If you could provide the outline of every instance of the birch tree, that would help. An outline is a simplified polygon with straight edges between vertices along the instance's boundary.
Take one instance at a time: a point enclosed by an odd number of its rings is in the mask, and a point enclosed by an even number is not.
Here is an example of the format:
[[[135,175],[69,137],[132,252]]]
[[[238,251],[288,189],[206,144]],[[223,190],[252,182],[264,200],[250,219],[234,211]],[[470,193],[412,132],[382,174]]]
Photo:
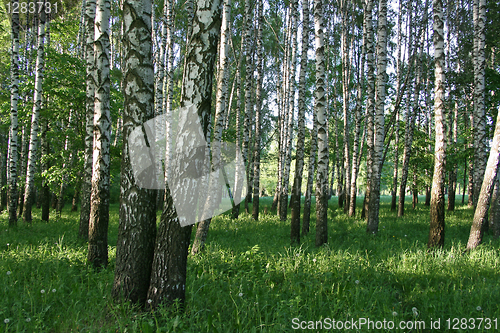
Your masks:
[[[96,0],[86,0],[85,25],[86,23],[86,45],[85,49],[86,55],[86,101],[85,106],[86,110],[85,114],[86,118],[85,129],[85,139],[84,166],[81,189],[81,202],[79,232],[79,237],[88,240],[90,212],[90,200],[92,183],[93,143],[94,99],[95,95],[94,78],[95,61],[94,52],[94,35],[95,37],[94,25],[96,5]]]
[[[17,226],[17,215],[18,193],[17,185],[18,183],[17,171],[18,157],[18,108],[19,92],[18,88],[19,80],[19,13],[13,12],[11,18],[11,25],[12,29],[11,34],[12,45],[11,54],[11,91],[10,134],[9,151],[8,196],[9,226]],[[18,0],[14,0],[11,4],[19,4]]]
[[[216,104],[216,110],[215,115],[213,144],[211,147],[212,158],[211,163],[211,169],[212,173],[209,180],[209,189],[207,199],[205,204],[204,211],[210,211],[213,207],[217,207],[220,199],[219,178],[219,172],[215,172],[220,166],[222,156],[221,155],[222,134],[224,126],[224,121],[226,110],[226,102],[228,87],[228,67],[229,43],[230,35],[229,24],[231,13],[231,5],[230,0],[224,0],[223,9],[219,58],[219,71],[217,83]],[[211,221],[211,217],[202,220],[199,224],[196,231],[196,236],[190,253],[195,254],[201,251],[204,247]]]
[[[263,115],[262,103],[263,87],[263,78],[264,74],[263,69],[263,52],[262,29],[264,12],[263,14],[263,0],[258,0],[257,7],[257,41],[256,64],[257,68],[256,75],[255,123],[254,146],[254,159],[253,164],[254,168],[253,181],[253,200],[252,215],[255,220],[259,220],[259,208],[260,186],[260,170],[261,148],[261,130]]]
[[[444,89],[445,85],[444,62],[443,11],[443,0],[433,0],[433,27],[434,33],[433,37],[435,70],[434,104],[435,132],[434,170],[431,195],[430,220],[430,226],[428,247],[442,247],[444,244],[445,228],[445,206],[444,185],[446,150],[446,135],[444,119]]]
[[[318,164],[316,194],[316,238],[315,245],[318,247],[326,243],[328,239],[327,218],[328,198],[328,166],[329,158],[327,134],[327,117],[325,103],[325,74],[324,51],[324,41],[323,4],[322,0],[315,0],[314,14],[315,28],[316,67],[315,107],[315,111],[317,115],[318,131]]]
[[[156,219],[155,190],[142,188],[137,183],[134,177],[129,153],[130,149],[129,140],[132,130],[154,116],[153,102],[154,98],[154,77],[151,34],[151,0],[124,0],[122,6],[124,26],[123,42],[124,50],[124,74],[123,78],[124,94],[123,135],[120,193],[119,225],[116,254],[116,266],[112,294],[114,298],[119,300],[124,299],[141,304],[145,304],[148,291],[154,252],[156,229]]]
[[[302,26],[301,55],[298,94],[298,129],[296,151],[296,156],[295,173],[290,203],[291,209],[291,243],[300,243],[300,221],[301,199],[301,193],[304,163],[305,128],[305,113],[306,109],[305,100],[306,86],[307,54],[309,47],[309,5],[308,0],[302,0],[302,13],[303,17]]]
[[[95,95],[93,159],[92,174],[91,207],[89,225],[88,260],[95,267],[106,267],[108,262],[107,238],[109,218],[110,176],[110,130],[111,126],[110,111],[110,75],[109,52],[109,30],[110,0],[98,0],[96,9],[94,53],[96,61],[95,76]]]
[[[181,95],[181,107],[192,106],[197,112],[203,133],[206,137],[208,131],[211,103],[212,81],[216,56],[221,23],[221,2],[217,0],[208,1],[198,0],[195,3],[195,12],[192,23],[192,34],[189,38],[185,60],[186,68]],[[160,220],[156,241],[149,288],[147,297],[149,306],[154,309],[161,303],[171,305],[177,298],[182,306],[185,301],[187,265],[187,256],[191,233],[191,226],[182,227],[174,206],[170,191],[167,188],[164,208]],[[195,171],[202,173],[199,169],[203,166],[204,156],[196,156],[194,162],[190,153],[195,147],[193,142],[188,139],[190,134],[186,129],[194,125],[188,120],[184,121],[180,119],[179,124],[183,124],[179,129],[178,142],[186,142],[187,146],[177,147],[175,154],[178,158],[172,160],[172,172],[182,179],[187,179],[192,171],[185,168],[182,160],[188,160],[199,168]],[[172,195],[186,196],[186,188],[173,188]],[[188,116],[185,114],[180,114],[180,118]]]
[[[382,157],[384,146],[385,130],[384,115],[386,90],[385,92],[386,78],[387,48],[387,0],[380,0],[378,11],[378,25],[377,48],[377,89],[376,108],[374,118],[374,128],[375,126],[373,153],[372,178],[370,192],[369,206],[367,228],[368,233],[378,233],[380,200],[380,187],[382,168]]]
[[[485,102],[485,32],[486,10],[486,0],[474,0],[473,5],[474,35],[474,126],[474,172],[473,176],[474,192],[474,207],[477,203],[476,196],[480,195],[487,158],[487,136],[486,125]]]
[[[45,52],[44,48],[45,38],[45,23],[46,17],[45,12],[43,9],[39,15],[38,28],[37,54],[35,72],[35,78],[32,116],[31,121],[31,130],[27,163],[26,180],[24,198],[24,207],[23,218],[25,222],[32,222],[32,216],[31,211],[34,198],[34,181],[36,165],[36,160],[38,141],[37,137],[39,132],[39,123],[40,113],[42,106],[42,85],[45,63]]]

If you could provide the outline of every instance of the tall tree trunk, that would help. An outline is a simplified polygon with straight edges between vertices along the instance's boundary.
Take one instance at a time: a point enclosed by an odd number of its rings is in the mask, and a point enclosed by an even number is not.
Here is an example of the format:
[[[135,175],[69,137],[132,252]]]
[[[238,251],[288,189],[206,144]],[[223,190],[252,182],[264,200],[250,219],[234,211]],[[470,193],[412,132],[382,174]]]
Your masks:
[[[253,186],[253,199],[252,214],[254,219],[258,221],[259,215],[260,177],[261,142],[261,130],[263,115],[262,105],[263,75],[264,75],[263,68],[264,59],[263,58],[263,52],[262,29],[264,12],[263,14],[263,0],[259,0],[257,6],[257,50],[256,54],[257,58],[256,61],[257,65],[256,78],[256,90],[255,113],[254,155],[254,160],[253,167],[254,165]],[[297,2],[297,0],[292,1]]]
[[[366,161],[367,169],[367,182],[362,214],[362,218],[366,217],[368,213],[371,188],[374,148],[374,120],[375,98],[375,72],[374,37],[372,21],[373,4],[374,0],[366,0],[364,24],[366,25],[366,34],[365,45],[366,53],[367,75],[367,98],[366,103],[367,135],[367,157]]]
[[[284,169],[281,189],[280,204],[280,220],[285,221],[287,217],[290,169],[291,167],[291,158],[293,134],[293,128],[294,118],[296,81],[297,47],[297,29],[299,17],[298,4],[298,0],[294,0],[290,2],[291,20],[291,25],[289,25],[291,42],[291,54],[287,68],[288,78],[288,88],[286,92],[288,103],[285,104],[285,110],[288,114],[287,118],[287,122],[284,123],[286,132],[286,145],[284,159]]]
[[[12,43],[11,62],[11,96],[10,125],[9,155],[8,168],[9,172],[8,183],[8,200],[9,226],[17,226],[18,182],[17,172],[18,156],[18,108],[19,92],[18,88],[19,80],[19,13],[12,13],[12,21],[11,25],[12,29],[11,36]],[[14,0],[11,4],[19,4],[18,0]]]
[[[391,191],[391,211],[395,211],[397,208],[397,191],[398,179],[399,157],[399,107],[396,111],[395,137],[394,152],[394,162],[393,179],[393,183]],[[396,73],[397,77],[396,86],[396,96],[399,96],[401,92],[401,88],[402,68],[401,64],[402,60],[402,21],[402,1],[399,1],[399,7],[397,29],[397,44],[398,42],[397,50],[397,54]]]
[[[434,170],[431,195],[430,222],[430,226],[428,248],[441,247],[444,245],[445,227],[445,210],[444,183],[446,152],[446,147],[444,115],[444,94],[445,84],[444,61],[443,12],[443,5],[442,0],[433,0],[433,26],[434,34],[433,38],[435,66],[434,110],[435,116],[435,147]]]
[[[490,224],[489,229],[493,231],[494,238],[498,238],[500,235],[500,179],[498,176],[498,169],[497,171],[497,178],[495,182],[493,191],[491,199],[491,204],[489,222]]]
[[[79,230],[78,236],[83,239],[88,239],[90,212],[91,206],[90,201],[91,193],[93,147],[94,130],[93,126],[94,112],[94,97],[95,93],[94,78],[95,63],[94,48],[94,35],[95,37],[94,25],[96,6],[96,0],[86,0],[86,40],[86,102],[85,106],[86,110],[85,142],[84,165],[81,190],[81,204]]]
[[[45,34],[45,12],[43,9],[40,14],[38,29],[37,56],[36,64],[33,106],[31,125],[31,130],[28,157],[24,198],[24,207],[23,218],[25,222],[31,222],[32,218],[31,211],[34,198],[34,180],[36,165],[35,157],[37,152],[38,141],[37,138],[39,130],[39,120],[42,103],[42,84],[44,72],[45,60],[44,50]]]
[[[400,186],[399,190],[398,211],[397,216],[400,217],[404,216],[404,211],[406,192],[408,177],[411,152],[412,151],[413,137],[416,119],[416,112],[418,105],[418,99],[417,88],[414,94],[415,98],[414,102],[411,101],[411,91],[410,87],[407,91],[407,107],[404,120],[405,126],[405,134],[403,152],[403,156]],[[408,56],[409,62],[417,62],[418,52],[418,47],[413,46],[413,33],[414,19],[412,15],[413,8],[412,7],[412,2],[410,2],[409,19],[408,30],[409,28]],[[417,82],[417,87],[419,86],[419,82]],[[410,73],[406,74],[410,76]]]
[[[449,173],[448,192],[448,208],[447,206],[448,211],[455,211],[456,194],[457,180],[458,166],[455,164],[452,168]],[[456,146],[458,139],[458,107],[457,102],[455,102],[453,120],[450,124],[450,126],[452,129],[450,132],[450,143],[452,147],[453,154],[456,154]]]
[[[222,134],[224,126],[224,121],[226,109],[226,104],[229,66],[228,65],[229,43],[230,35],[229,24],[231,13],[231,5],[230,0],[224,0],[219,57],[219,70],[217,84],[215,121],[214,122],[214,135],[211,147],[212,158],[211,163],[211,173],[208,186],[209,190],[207,194],[207,199],[204,205],[204,211],[202,215],[208,214],[209,216],[203,219],[199,224],[196,231],[196,236],[190,253],[195,254],[203,250],[211,221],[211,213],[215,207],[219,207],[220,195],[220,190],[219,185],[221,176],[219,172],[222,155],[221,154]]]
[[[154,75],[152,55],[151,26],[151,1],[125,0],[123,6],[124,32],[123,36],[124,50],[124,85],[134,89],[124,90],[123,136],[121,173],[121,187],[118,236],[117,240],[115,273],[112,294],[115,299],[122,299],[145,305],[150,279],[155,245],[156,227],[155,190],[143,188],[138,184],[133,173],[130,156],[131,145],[135,142],[131,136],[131,131],[153,117],[155,112],[153,108],[154,94]],[[140,36],[140,40],[134,41],[134,36]]]
[[[174,67],[173,66],[174,61],[173,46],[174,40],[173,36],[174,32],[174,12],[173,8],[176,0],[165,0],[166,13],[166,49],[165,53],[166,57],[166,65],[163,83],[163,96],[164,94],[162,111],[166,113],[166,148],[164,164],[165,166],[165,179],[167,183],[171,176],[172,143],[172,116],[173,86],[174,85],[173,78]],[[187,6],[190,2],[189,0],[186,4]],[[163,199],[165,196],[163,192]]]
[[[193,161],[190,150],[195,143],[188,139],[191,134],[188,130],[195,120],[188,119],[188,112],[196,112],[201,125],[202,135],[207,136],[211,102],[212,80],[217,50],[217,44],[220,31],[221,13],[221,4],[219,0],[215,0],[208,2],[197,0],[195,7],[195,15],[193,16],[192,33],[187,46],[186,61],[186,68],[181,95],[181,107],[192,105],[186,112],[180,114],[179,125],[179,133],[176,142],[186,142],[187,146],[176,146],[175,153],[178,158],[172,160],[172,173],[180,179],[187,179],[192,172],[201,172],[199,168],[203,165],[204,154],[197,154]],[[173,204],[172,196],[186,197],[189,188],[182,186],[174,186],[166,195],[165,205],[160,221],[153,262],[150,285],[148,292],[148,302],[152,308],[156,308],[160,303],[171,305],[176,298],[182,307],[185,301],[187,258],[191,232],[191,225],[182,227]],[[188,160],[196,166],[194,171],[186,170],[182,161]]]
[[[473,8],[474,28],[474,119],[474,173],[473,175],[474,193],[480,196],[487,159],[487,136],[486,125],[485,102],[485,32],[486,10],[486,0],[474,0]],[[476,206],[477,201],[474,195],[474,206]]]
[[[306,82],[307,54],[309,47],[309,5],[308,0],[302,0],[302,11],[303,15],[302,30],[302,38],[301,42],[302,48],[301,55],[299,81],[298,92],[298,128],[296,152],[296,157],[295,172],[290,203],[291,209],[291,244],[300,243],[300,220],[301,198],[302,179],[303,175],[304,161],[305,129],[305,111],[306,107],[305,102]]]
[[[375,129],[374,138],[374,149],[372,171],[372,179],[370,189],[370,193],[367,228],[367,232],[373,234],[378,232],[380,200],[380,188],[382,168],[382,158],[384,147],[385,128],[384,117],[386,89],[385,91],[386,79],[387,47],[387,0],[380,0],[378,11],[377,64],[377,91],[376,108],[374,116],[374,125]]]
[[[350,32],[348,28],[348,21],[350,14],[350,1],[342,1],[343,6],[341,15],[343,23],[342,28],[342,85],[343,107],[343,144],[344,142],[343,149],[344,173],[343,182],[345,182],[345,186],[343,187],[345,195],[344,196],[345,200],[339,200],[339,205],[341,201],[345,202],[344,206],[344,212],[348,214],[350,200],[351,190],[350,192],[351,181],[350,146],[350,119],[349,104],[350,100],[349,96],[350,90],[351,64],[349,55],[350,51]]]
[[[95,37],[94,50],[96,62],[95,81],[95,93],[94,132],[91,203],[89,226],[88,255],[88,260],[95,268],[106,267],[108,263],[107,237],[109,218],[110,176],[110,133],[111,125],[109,96],[110,96],[109,38],[110,0],[98,0],[96,9],[95,26]]]
[[[324,50],[324,26],[323,19],[324,17],[323,0],[315,0],[314,6],[315,36],[316,58],[316,76],[315,99],[315,111],[317,116],[318,130],[318,164],[316,194],[316,238],[315,245],[318,247],[328,242],[327,216],[328,200],[327,202],[328,186],[328,168],[329,156],[327,134],[327,117],[325,103],[325,73]]]
[[[250,166],[250,160],[251,160],[249,152],[251,131],[251,111],[252,107],[251,98],[252,79],[253,74],[252,67],[251,46],[250,48],[252,24],[250,0],[245,0],[245,20],[246,25],[244,42],[245,44],[245,58],[246,62],[245,77],[245,105],[244,128],[243,133],[242,154],[247,170],[247,188],[245,202],[245,208],[248,208],[248,197],[250,193],[250,187],[251,187],[248,169]]]

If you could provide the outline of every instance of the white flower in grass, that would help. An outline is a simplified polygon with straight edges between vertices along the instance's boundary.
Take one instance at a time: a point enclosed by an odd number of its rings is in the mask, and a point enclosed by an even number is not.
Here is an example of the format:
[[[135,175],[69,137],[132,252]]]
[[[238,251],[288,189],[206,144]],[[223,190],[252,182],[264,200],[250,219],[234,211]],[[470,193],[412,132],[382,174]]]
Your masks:
[[[9,275],[12,273],[9,271],[7,271],[6,274]]]
[[[30,322],[31,320],[32,319],[28,317],[27,319],[26,317],[26,322]]]
[[[151,298],[150,300],[149,298],[147,301],[148,304],[151,304],[152,302]]]
[[[299,257],[299,253],[297,253],[296,256]]]
[[[355,280],[355,284],[359,284],[361,282],[359,280]]]
[[[481,311],[483,309],[479,306],[477,306],[476,309],[477,311]]]
[[[394,311],[392,314],[393,316],[397,316],[398,314],[398,313]]]
[[[42,293],[40,294],[44,294],[45,292],[45,290],[43,288],[40,292]]]
[[[413,307],[412,310],[414,316],[418,316],[419,314],[419,313],[416,307]]]
[[[315,258],[311,261],[316,262],[317,260]]]
[[[11,321],[7,318],[5,320],[4,318],[4,323],[7,324]]]
[[[239,293],[238,296],[241,297],[243,296],[243,293]]]
[[[55,293],[56,291],[56,289],[52,289],[52,293]]]

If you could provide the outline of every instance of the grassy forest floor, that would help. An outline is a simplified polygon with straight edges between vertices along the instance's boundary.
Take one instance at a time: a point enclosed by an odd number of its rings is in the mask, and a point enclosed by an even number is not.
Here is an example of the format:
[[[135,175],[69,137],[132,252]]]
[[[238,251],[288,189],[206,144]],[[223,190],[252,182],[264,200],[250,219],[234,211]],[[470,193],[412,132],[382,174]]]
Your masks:
[[[404,332],[430,332],[431,321],[440,320],[441,331],[447,330],[449,324],[461,331],[470,331],[471,323],[466,325],[452,318],[491,318],[490,330],[485,320],[478,331],[495,331],[495,325],[500,328],[500,318],[499,242],[487,234],[482,246],[470,253],[464,254],[472,219],[472,209],[458,205],[456,212],[446,212],[446,244],[443,250],[428,254],[426,246],[428,233],[429,209],[421,204],[413,211],[408,197],[406,216],[400,219],[390,209],[390,197],[383,197],[380,213],[380,231],[377,236],[367,235],[365,222],[358,218],[347,218],[338,208],[336,197],[330,200],[328,245],[320,248],[314,246],[314,211],[310,235],[302,238],[301,246],[291,247],[289,222],[282,222],[273,214],[262,215],[258,223],[245,213],[235,222],[225,215],[216,217],[211,224],[206,251],[188,259],[187,305],[185,311],[162,308],[155,313],[144,312],[128,304],[117,305],[111,299],[118,225],[118,204],[111,207],[109,234],[110,266],[97,274],[86,263],[87,244],[77,239],[79,212],[70,213],[68,205],[59,219],[52,211],[50,223],[40,222],[39,210],[34,209],[34,221],[30,226],[21,222],[17,228],[7,228],[7,212],[0,214],[0,332],[291,332],[300,325],[304,328],[322,319],[323,329],[328,327],[329,319],[358,322],[360,317],[375,321],[393,321],[397,327],[403,321],[423,321],[426,328],[398,330]],[[262,198],[262,211],[271,205],[272,198]],[[358,331],[368,331],[367,327],[358,325]],[[316,331],[321,327],[315,324]]]

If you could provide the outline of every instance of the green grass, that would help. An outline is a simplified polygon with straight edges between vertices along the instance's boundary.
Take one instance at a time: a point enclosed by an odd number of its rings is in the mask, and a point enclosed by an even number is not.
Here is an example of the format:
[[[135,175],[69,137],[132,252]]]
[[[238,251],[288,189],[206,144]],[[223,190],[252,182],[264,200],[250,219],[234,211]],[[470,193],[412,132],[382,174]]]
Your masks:
[[[292,329],[292,318],[302,321],[316,321],[328,318],[343,320],[366,318],[374,321],[393,320],[397,326],[401,320],[424,320],[427,328],[406,331],[430,332],[430,321],[441,318],[441,332],[446,328],[446,318],[500,318],[499,243],[488,234],[479,249],[467,254],[463,253],[472,221],[472,209],[458,205],[456,212],[447,213],[445,249],[429,253],[426,247],[428,233],[429,209],[420,204],[415,211],[407,204],[406,217],[398,219],[389,209],[389,197],[383,197],[380,215],[380,231],[377,236],[365,234],[366,223],[358,218],[347,218],[337,207],[336,197],[330,201],[328,245],[318,248],[314,246],[314,211],[310,235],[302,238],[301,246],[291,247],[289,221],[283,223],[273,214],[263,215],[264,207],[271,205],[271,198],[261,198],[262,212],[260,222],[253,221],[249,215],[242,214],[237,222],[224,215],[213,219],[205,252],[188,259],[187,305],[185,311],[161,308],[155,313],[144,312],[128,304],[117,305],[111,300],[118,220],[118,205],[112,206],[109,236],[110,266],[97,274],[86,265],[86,244],[76,238],[79,214],[65,210],[59,219],[53,212],[49,223],[41,222],[35,209],[33,225],[21,223],[17,228],[7,228],[7,213],[0,214],[0,332],[281,332],[302,331]]]

